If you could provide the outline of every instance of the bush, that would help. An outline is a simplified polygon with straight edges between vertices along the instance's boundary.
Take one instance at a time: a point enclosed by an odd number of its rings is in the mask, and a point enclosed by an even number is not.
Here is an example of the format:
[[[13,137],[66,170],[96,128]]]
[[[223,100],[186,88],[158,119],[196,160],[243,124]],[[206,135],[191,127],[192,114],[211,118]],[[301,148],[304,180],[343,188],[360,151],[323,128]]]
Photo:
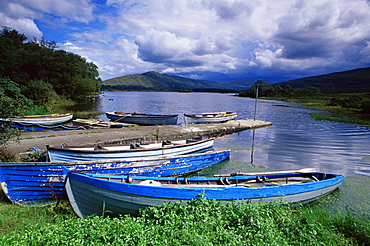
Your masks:
[[[22,94],[21,95],[21,90],[18,84],[8,79],[6,79],[0,78],[0,116],[4,117],[11,117],[16,115],[20,113],[21,110],[34,104],[33,103],[33,102]]]
[[[327,104],[327,106],[340,106],[345,108],[349,108],[360,109],[363,101],[363,99],[355,95],[352,95],[352,96],[345,98],[334,97],[330,98]]]
[[[27,85],[23,87],[23,94],[27,97],[33,100],[38,105],[42,105],[47,103],[52,100],[58,99],[59,98],[52,86],[52,85],[41,80],[31,80]]]
[[[330,214],[326,209],[318,209],[308,206],[298,207],[293,209],[289,204],[276,202],[272,203],[260,203],[236,202],[223,205],[215,201],[198,198],[186,204],[179,203],[169,203],[141,210],[139,217],[125,215],[115,218],[91,216],[84,220],[73,218],[62,220],[58,220],[53,224],[30,224],[23,232],[15,231],[0,236],[0,240],[6,245],[216,245],[355,245],[368,242],[370,233],[370,224],[368,220],[348,214],[344,216]]]
[[[361,104],[360,108],[362,109],[364,113],[370,113],[370,101],[363,101]]]

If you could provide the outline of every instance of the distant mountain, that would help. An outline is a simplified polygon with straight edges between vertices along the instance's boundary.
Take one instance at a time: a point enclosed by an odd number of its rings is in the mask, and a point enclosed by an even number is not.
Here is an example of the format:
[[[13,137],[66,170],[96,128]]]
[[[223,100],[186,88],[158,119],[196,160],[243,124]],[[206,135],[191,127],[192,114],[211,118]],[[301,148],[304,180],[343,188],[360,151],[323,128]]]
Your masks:
[[[102,86],[102,90],[120,90],[143,91],[197,91],[220,92],[236,92],[246,90],[248,90],[256,81],[248,80],[237,80],[225,82],[202,80],[198,80],[190,79],[178,76],[163,74],[151,71],[145,73],[118,77],[103,81]]]
[[[322,92],[327,94],[344,93],[351,93],[370,92],[370,67],[366,68],[363,68],[341,72],[331,73],[331,74],[309,77],[282,82],[274,84],[273,86],[279,86],[284,87],[288,85],[292,86],[293,88],[297,88],[308,89],[313,86],[319,88]]]

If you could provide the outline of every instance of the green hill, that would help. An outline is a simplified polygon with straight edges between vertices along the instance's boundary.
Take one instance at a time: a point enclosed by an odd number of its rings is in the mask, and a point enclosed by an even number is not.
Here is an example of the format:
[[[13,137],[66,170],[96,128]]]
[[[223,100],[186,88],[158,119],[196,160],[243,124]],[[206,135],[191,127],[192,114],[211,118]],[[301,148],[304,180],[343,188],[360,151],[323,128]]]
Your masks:
[[[120,90],[143,91],[192,91],[215,92],[232,92],[245,91],[250,89],[256,81],[247,79],[222,82],[218,81],[198,80],[186,78],[178,76],[163,74],[151,71],[145,73],[118,77],[103,81],[102,86],[102,90]],[[313,87],[319,88],[321,92],[328,94],[343,93],[349,93],[370,92],[370,67],[363,68],[341,72],[303,78],[277,83],[272,86],[286,87],[288,84],[294,88],[309,89]]]
[[[102,86],[102,90],[121,90],[144,91],[198,91],[221,92],[235,92],[249,89],[254,84],[255,80],[238,80],[225,82],[202,80],[196,80],[177,76],[162,74],[152,71],[145,73],[118,77],[103,81]]]
[[[274,84],[273,86],[280,86],[283,88],[288,85],[292,86],[293,88],[310,89],[311,87],[315,87],[319,88],[321,92],[328,94],[343,93],[353,93],[370,92],[370,67],[366,68],[363,68],[341,72],[331,73],[331,74],[309,77],[282,82]]]

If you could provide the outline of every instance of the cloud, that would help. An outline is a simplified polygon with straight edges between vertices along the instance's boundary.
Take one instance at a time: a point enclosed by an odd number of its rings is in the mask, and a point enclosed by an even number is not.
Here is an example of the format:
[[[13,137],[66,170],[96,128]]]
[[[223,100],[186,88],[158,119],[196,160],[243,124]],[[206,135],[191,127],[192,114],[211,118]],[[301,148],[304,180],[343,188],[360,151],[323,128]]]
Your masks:
[[[30,39],[34,38],[32,37],[40,38],[42,37],[42,33],[37,26],[32,20],[24,18],[14,20],[6,16],[2,13],[0,13],[0,20],[1,26],[11,27],[15,29],[21,33],[23,33]]]
[[[97,64],[103,79],[152,70],[203,79],[268,79],[271,83],[299,77],[346,70],[370,65],[370,24],[370,3],[365,0],[314,0],[306,1],[284,0],[279,1],[271,0],[224,0],[220,1],[206,0],[179,1],[167,0],[109,0],[105,2],[99,0],[63,1],[41,0],[3,0],[0,4],[0,24],[12,27],[29,36],[40,37],[44,35],[58,41],[59,47],[83,56]]]
[[[191,43],[192,41],[186,38],[179,38],[173,33],[163,31],[159,31],[151,29],[143,35],[138,36],[135,42],[139,48],[139,57],[145,61],[148,61],[156,63],[160,63],[167,62],[171,59],[185,59],[189,55],[192,44]]]
[[[59,26],[63,23],[74,21],[86,23],[93,18],[93,5],[89,4],[89,0],[82,0],[78,1],[70,0],[59,1],[45,0],[3,0],[0,4],[0,24],[3,26],[7,26],[15,29],[21,33],[24,33],[32,41],[34,37],[40,39],[44,34],[40,29],[36,21],[48,23],[51,25]]]

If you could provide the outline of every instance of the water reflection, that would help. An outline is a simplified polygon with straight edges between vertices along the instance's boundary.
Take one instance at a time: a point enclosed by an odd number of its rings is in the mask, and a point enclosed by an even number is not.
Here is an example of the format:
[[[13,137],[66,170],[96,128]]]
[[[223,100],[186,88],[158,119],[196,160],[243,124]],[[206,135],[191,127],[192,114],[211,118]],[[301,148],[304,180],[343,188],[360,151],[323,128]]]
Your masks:
[[[253,164],[254,162],[254,152],[255,136],[255,129],[253,129],[252,132],[252,140],[251,155],[251,159],[250,163]]]
[[[76,105],[66,106],[66,111],[73,111],[71,112],[80,111],[100,111],[100,109],[102,102],[100,94],[99,96],[91,97],[82,102],[80,102]]]

